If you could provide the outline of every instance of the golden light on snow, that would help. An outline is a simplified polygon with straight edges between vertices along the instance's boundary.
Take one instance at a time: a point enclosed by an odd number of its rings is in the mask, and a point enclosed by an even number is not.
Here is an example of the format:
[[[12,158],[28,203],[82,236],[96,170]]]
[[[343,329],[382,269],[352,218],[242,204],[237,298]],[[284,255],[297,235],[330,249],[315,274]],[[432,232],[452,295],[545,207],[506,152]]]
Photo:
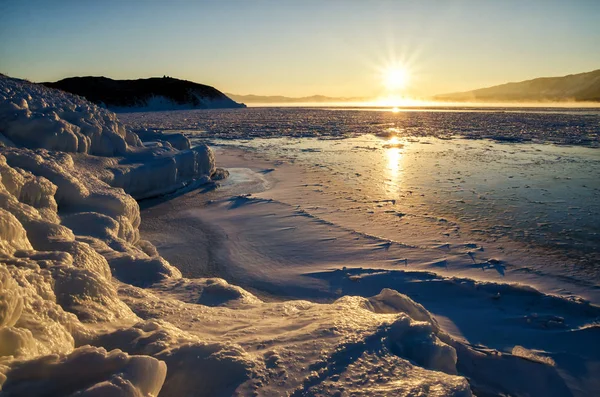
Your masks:
[[[396,136],[392,136],[384,145],[385,154],[387,162],[387,172],[389,181],[386,185],[386,190],[392,195],[389,197],[396,197],[396,194],[401,184],[403,168],[402,165],[402,151],[403,145]]]

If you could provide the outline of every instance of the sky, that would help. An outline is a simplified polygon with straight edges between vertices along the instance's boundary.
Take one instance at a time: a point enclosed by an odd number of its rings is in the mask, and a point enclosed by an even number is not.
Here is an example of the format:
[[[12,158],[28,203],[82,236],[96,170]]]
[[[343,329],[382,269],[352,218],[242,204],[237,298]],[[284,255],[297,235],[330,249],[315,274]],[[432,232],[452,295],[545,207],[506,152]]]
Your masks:
[[[91,75],[125,79],[167,75],[214,86],[224,92],[241,94],[303,96],[317,94],[348,97],[371,97],[385,94],[382,72],[392,66],[408,69],[409,81],[402,89],[402,95],[418,97],[466,90],[538,77],[585,72],[600,68],[600,1],[594,0],[414,1],[259,0],[185,1],[0,0],[0,73],[33,81],[52,81],[71,76]]]

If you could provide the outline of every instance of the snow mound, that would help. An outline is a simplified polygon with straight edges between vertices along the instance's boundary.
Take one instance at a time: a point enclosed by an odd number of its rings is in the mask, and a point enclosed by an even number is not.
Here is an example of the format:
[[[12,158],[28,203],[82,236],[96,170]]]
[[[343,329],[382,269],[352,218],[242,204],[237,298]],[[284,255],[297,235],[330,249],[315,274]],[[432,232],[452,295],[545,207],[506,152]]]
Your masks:
[[[167,194],[195,182],[208,183],[211,175],[215,172],[215,160],[211,149],[204,145],[199,145],[187,150],[175,150],[167,141],[166,145],[154,146],[148,151],[142,151],[121,160],[119,164],[111,167],[107,164],[112,174],[112,178],[106,180],[111,186],[120,187],[135,198],[140,199]]]
[[[257,304],[262,302],[252,294],[237,286],[231,285],[224,280],[219,278],[197,279],[168,279],[161,283],[153,285],[153,290],[157,292],[163,291],[183,302],[190,303],[195,303],[208,306],[221,306],[234,307]]]
[[[368,307],[376,313],[405,313],[415,320],[426,322],[430,324],[436,332],[440,330],[436,320],[431,315],[423,306],[415,302],[409,297],[389,288],[385,288],[378,294],[368,299]]]
[[[27,395],[47,396],[72,395],[91,397],[96,396],[117,396],[122,397],[157,396],[166,376],[166,367],[165,363],[153,358],[145,356],[131,356],[118,350],[108,352],[104,349],[87,346],[77,349],[73,353],[47,356],[28,361],[19,361],[14,363],[7,375],[8,379],[3,386],[2,393],[8,396]]]
[[[145,128],[134,131],[143,142],[151,142],[155,141],[162,142],[167,142],[173,147],[180,150],[185,150],[191,148],[191,144],[189,139],[184,135],[180,133],[164,133],[160,130],[150,129]]]
[[[521,357],[534,362],[538,362],[544,364],[552,366],[556,365],[555,361],[552,358],[544,356],[534,351],[525,348],[521,346],[514,346],[512,350],[512,354],[516,356]]]
[[[132,354],[150,355],[164,361],[169,369],[161,395],[175,396],[190,395],[229,395],[223,390],[233,391],[235,386],[248,380],[255,373],[254,368],[257,364],[251,358],[239,345],[228,344],[216,342],[210,343],[202,340],[196,336],[180,330],[165,321],[156,320],[137,323],[133,327],[119,329],[115,331],[98,337],[92,344],[97,344],[113,349],[122,349]]]

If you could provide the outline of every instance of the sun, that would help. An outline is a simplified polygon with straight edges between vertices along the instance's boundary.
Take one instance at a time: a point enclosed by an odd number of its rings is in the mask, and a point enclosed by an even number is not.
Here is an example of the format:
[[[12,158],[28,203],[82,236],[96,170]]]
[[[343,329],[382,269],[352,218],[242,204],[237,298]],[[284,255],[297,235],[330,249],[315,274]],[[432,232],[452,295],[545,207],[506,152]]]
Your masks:
[[[409,82],[410,77],[407,69],[402,67],[393,67],[386,70],[384,74],[384,84],[388,90],[396,90],[401,89],[406,87]]]

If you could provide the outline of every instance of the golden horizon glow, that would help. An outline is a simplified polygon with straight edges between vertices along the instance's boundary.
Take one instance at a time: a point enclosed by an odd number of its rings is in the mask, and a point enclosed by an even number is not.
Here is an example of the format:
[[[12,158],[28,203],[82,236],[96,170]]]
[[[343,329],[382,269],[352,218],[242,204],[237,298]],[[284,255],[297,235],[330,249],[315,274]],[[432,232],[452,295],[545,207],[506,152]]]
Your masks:
[[[391,53],[388,56],[374,63],[375,69],[380,80],[380,84],[383,89],[376,98],[370,101],[372,105],[388,107],[393,108],[392,111],[397,112],[400,107],[420,106],[422,104],[413,98],[412,90],[419,79],[415,73],[419,68],[417,67],[418,61],[415,56],[412,56],[408,53],[399,54]]]
[[[388,91],[395,91],[404,89],[408,84],[410,80],[410,75],[408,71],[405,67],[399,66],[395,66],[388,69],[384,72],[384,85]]]
[[[319,95],[342,98],[373,98],[388,92],[387,87],[396,87],[405,79],[391,72],[391,85],[386,84],[385,73],[389,67],[401,67],[409,72],[406,87],[394,88],[411,97],[432,98],[441,94],[466,91],[540,77],[561,76],[593,70],[600,64],[598,45],[598,1],[537,1],[530,11],[537,16],[533,25],[530,12],[522,12],[519,2],[501,1],[389,1],[237,2],[234,8],[230,2],[185,1],[175,6],[166,6],[168,2],[146,1],[141,8],[129,1],[116,2],[110,7],[97,7],[92,1],[79,1],[77,8],[69,1],[30,1],[6,0],[1,3],[5,33],[0,50],[1,73],[38,82],[55,81],[72,76],[104,76],[116,79],[134,79],[166,75],[211,86],[225,93],[296,97]],[[190,38],[207,36],[212,39],[192,41],[195,51],[190,51]]]
[[[394,109],[398,110],[401,108],[406,107],[425,106],[431,103],[430,101],[424,101],[403,96],[397,95],[390,95],[378,98],[375,100],[366,103],[370,106],[382,107],[386,107],[393,108],[390,110],[394,111]]]

